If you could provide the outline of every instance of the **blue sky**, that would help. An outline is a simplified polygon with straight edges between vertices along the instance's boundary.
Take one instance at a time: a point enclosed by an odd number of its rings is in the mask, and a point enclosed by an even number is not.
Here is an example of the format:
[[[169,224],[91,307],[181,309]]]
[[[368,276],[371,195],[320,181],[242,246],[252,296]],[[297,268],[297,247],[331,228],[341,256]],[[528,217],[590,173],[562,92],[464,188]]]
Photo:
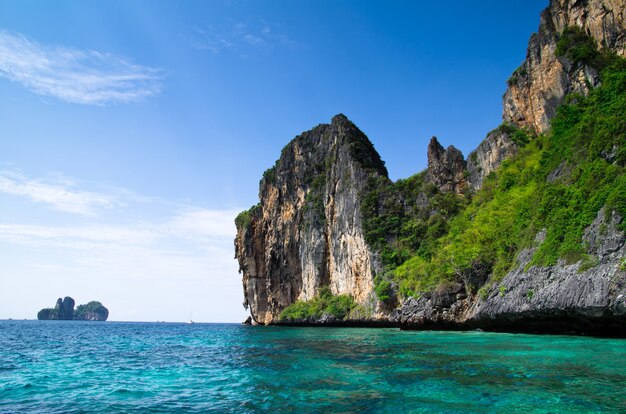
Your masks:
[[[525,0],[468,2],[366,1],[4,1],[0,1],[0,281],[0,318],[33,318],[39,308],[53,305],[58,296],[71,295],[80,303],[96,299],[109,306],[112,320],[186,320],[191,312],[198,321],[242,321],[242,292],[232,246],[235,213],[256,203],[259,177],[279,156],[281,148],[296,135],[343,112],[367,134],[386,161],[392,179],[407,177],[425,168],[427,142],[435,134],[444,145],[455,145],[467,155],[501,120],[501,98],[509,75],[524,59],[529,35],[538,28],[539,14],[548,1]]]

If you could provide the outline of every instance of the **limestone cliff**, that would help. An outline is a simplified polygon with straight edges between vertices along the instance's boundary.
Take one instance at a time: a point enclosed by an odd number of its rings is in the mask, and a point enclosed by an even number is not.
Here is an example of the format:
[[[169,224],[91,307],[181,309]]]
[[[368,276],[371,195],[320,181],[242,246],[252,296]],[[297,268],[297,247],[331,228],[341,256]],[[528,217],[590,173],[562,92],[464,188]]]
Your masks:
[[[519,146],[512,141],[507,128],[498,128],[488,134],[486,138],[479,144],[478,148],[469,154],[467,162],[467,179],[470,187],[474,189],[479,189],[482,185],[483,178],[491,172],[496,170],[506,158],[516,153]]]
[[[574,92],[585,94],[598,83],[598,68],[590,61],[583,59],[577,61],[567,56],[556,56],[557,44],[564,30],[569,27],[577,27],[594,39],[601,48],[610,50],[621,56],[626,56],[626,36],[625,31],[626,9],[626,0],[551,0],[548,8],[542,12],[538,32],[532,35],[529,42],[526,59],[509,79],[509,87],[503,98],[503,119],[520,127],[527,127],[541,133],[548,128],[550,119],[554,116],[557,107],[568,93]]]
[[[392,183],[381,159],[366,136],[342,114],[293,139],[284,149],[275,166],[265,172],[260,183],[259,204],[237,216],[236,256],[242,274],[245,304],[256,323],[277,323],[281,312],[296,301],[313,299],[327,286],[333,295],[348,294],[369,311],[360,320],[392,323],[406,328],[515,330],[557,332],[579,332],[626,336],[626,241],[622,216],[615,211],[626,192],[623,123],[612,118],[609,126],[588,127],[579,136],[567,136],[573,146],[560,148],[546,131],[567,93],[594,94],[593,89],[602,90],[600,68],[612,59],[607,50],[624,57],[626,46],[624,24],[625,0],[553,0],[541,16],[539,32],[531,37],[526,60],[512,76],[503,99],[504,123],[492,131],[466,159],[455,147],[444,148],[433,136],[428,147],[428,168],[412,177]],[[558,183],[541,197],[530,200],[518,216],[507,216],[508,222],[524,221],[540,208],[549,216],[551,197],[567,202],[568,188],[586,176],[596,179],[576,195],[588,211],[569,234],[576,234],[577,256],[537,264],[534,254],[559,245],[565,236],[551,231],[549,223],[516,229],[508,244],[492,245],[482,242],[484,227],[461,237],[464,228],[451,228],[450,221],[462,217],[467,228],[473,223],[488,223],[498,234],[501,223],[480,215],[481,208],[497,190],[502,198],[523,199],[525,192],[503,193],[521,181],[534,179],[530,193]],[[590,201],[594,189],[608,176],[622,195],[613,197],[613,206],[606,210],[610,190]],[[509,171],[508,180],[495,181],[500,172],[520,158],[522,163]],[[463,251],[450,248],[457,237],[472,248]],[[477,243],[498,250],[475,256]],[[612,87],[611,100],[625,93],[623,84]],[[498,254],[510,261],[495,273]],[[292,322],[325,323],[329,320],[297,320]],[[623,106],[613,106],[613,114],[623,113]],[[549,167],[544,177],[537,171]],[[593,40],[605,50],[598,52]],[[586,171],[583,163],[595,165]],[[399,286],[408,279],[412,285]]]
[[[333,294],[349,293],[361,304],[372,302],[373,278],[377,264],[375,259],[365,242],[361,222],[360,194],[370,178],[388,180],[386,168],[367,137],[343,115],[336,115],[330,124],[322,124],[292,140],[283,150],[275,166],[265,172],[260,184],[259,197],[260,203],[247,212],[242,213],[237,220],[236,254],[243,277],[244,305],[248,307],[254,320],[261,325],[274,322],[282,310],[299,299],[304,300],[313,298],[321,287],[329,286]]]

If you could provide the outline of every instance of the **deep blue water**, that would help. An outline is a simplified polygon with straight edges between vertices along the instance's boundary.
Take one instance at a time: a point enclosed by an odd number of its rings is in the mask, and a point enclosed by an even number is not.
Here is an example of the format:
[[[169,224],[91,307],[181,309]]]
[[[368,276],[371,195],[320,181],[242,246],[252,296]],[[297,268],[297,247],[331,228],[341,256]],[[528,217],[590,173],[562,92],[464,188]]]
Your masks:
[[[226,324],[194,324],[34,321],[0,321],[0,412],[66,413],[93,412],[228,412],[245,413],[249,412],[420,413],[503,412],[626,413],[626,340],[578,337],[521,335],[474,332],[403,332],[393,329],[254,327]]]

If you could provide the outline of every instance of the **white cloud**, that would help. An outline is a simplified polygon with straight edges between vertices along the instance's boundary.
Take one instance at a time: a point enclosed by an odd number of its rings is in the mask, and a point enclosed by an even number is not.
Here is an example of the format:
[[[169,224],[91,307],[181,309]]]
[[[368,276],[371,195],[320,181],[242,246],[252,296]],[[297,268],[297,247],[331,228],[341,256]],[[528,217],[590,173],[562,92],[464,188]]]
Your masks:
[[[226,237],[233,238],[235,231],[234,220],[239,211],[235,210],[213,210],[195,208],[191,209],[186,209],[180,212],[173,218],[169,224],[170,230],[175,234],[190,238],[215,238]]]
[[[236,53],[244,53],[248,50],[268,50],[276,46],[296,46],[299,44],[285,35],[276,33],[269,25],[262,21],[249,23],[239,22],[226,27],[216,27],[211,25],[203,28],[193,27],[193,35],[190,42],[192,47],[199,50],[207,50],[217,54],[223,51],[232,51]]]
[[[222,252],[225,244],[230,252],[236,229],[233,223],[236,213],[232,210],[212,210],[196,208],[173,213],[170,217],[150,222],[131,223],[127,225],[103,224],[96,225],[88,223],[70,226],[60,226],[0,223],[0,241],[23,244],[35,247],[69,248],[79,250],[97,250],[137,248],[148,248],[160,252],[164,244],[179,246],[188,241],[188,247],[196,252],[217,251]]]
[[[40,95],[52,96],[68,102],[83,104],[102,104],[114,102],[134,102],[159,94],[162,88],[162,70],[133,64],[123,57],[91,50],[81,50],[67,47],[47,45],[36,42],[20,34],[0,31],[0,76],[21,84],[28,89]]]
[[[54,208],[61,211],[83,215],[95,215],[99,209],[110,209],[123,204],[113,196],[99,193],[83,191],[77,191],[67,188],[75,184],[71,180],[64,178],[61,182],[55,183],[51,183],[35,179],[28,179],[16,173],[6,172],[0,172],[0,193],[4,193],[17,196],[24,197],[36,202],[49,204]]]
[[[33,246],[46,246],[80,249],[90,249],[97,248],[102,249],[105,245],[116,246],[135,246],[146,245],[156,240],[160,235],[158,229],[151,229],[147,227],[135,227],[108,225],[92,225],[59,227],[55,226],[0,224],[0,240],[24,243]]]

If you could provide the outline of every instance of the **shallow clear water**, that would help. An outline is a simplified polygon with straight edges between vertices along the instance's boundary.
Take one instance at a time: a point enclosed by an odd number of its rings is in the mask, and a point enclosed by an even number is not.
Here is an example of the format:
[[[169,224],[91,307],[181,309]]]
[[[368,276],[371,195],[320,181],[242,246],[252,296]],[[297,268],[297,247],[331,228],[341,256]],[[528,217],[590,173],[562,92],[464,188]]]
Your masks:
[[[0,321],[0,412],[77,412],[332,412],[337,413],[392,412],[454,413],[459,412],[565,412],[569,413],[626,412],[626,340],[577,337],[498,334],[478,332],[403,332],[393,329],[249,327],[239,325],[38,321]]]

